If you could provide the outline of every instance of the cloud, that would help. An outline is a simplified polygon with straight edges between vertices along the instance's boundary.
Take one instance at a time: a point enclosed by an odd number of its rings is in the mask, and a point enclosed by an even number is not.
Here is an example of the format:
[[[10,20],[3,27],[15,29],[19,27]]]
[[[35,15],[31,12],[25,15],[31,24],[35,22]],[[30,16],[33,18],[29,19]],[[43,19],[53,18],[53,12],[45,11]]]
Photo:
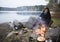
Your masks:
[[[11,7],[15,7],[22,6],[26,6],[39,5],[47,5],[45,4],[49,3],[44,0],[0,0],[0,6]]]

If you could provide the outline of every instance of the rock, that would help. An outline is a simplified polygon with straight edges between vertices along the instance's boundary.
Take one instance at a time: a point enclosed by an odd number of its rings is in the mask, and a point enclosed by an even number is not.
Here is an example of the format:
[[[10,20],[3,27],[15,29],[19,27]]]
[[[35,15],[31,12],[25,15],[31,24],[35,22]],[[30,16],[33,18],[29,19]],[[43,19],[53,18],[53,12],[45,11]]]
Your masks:
[[[53,42],[57,42],[56,41],[60,40],[60,36],[59,38],[60,34],[59,31],[60,33],[60,27],[56,27],[56,28],[47,29],[49,30],[47,31],[45,37],[51,39],[52,39]],[[57,39],[58,39],[59,40],[57,40]]]

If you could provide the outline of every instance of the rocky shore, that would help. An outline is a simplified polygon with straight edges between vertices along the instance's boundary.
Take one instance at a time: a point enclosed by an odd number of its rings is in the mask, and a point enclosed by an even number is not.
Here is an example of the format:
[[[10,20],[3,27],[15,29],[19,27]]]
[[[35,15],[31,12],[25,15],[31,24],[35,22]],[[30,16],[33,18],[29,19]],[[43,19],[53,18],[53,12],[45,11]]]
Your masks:
[[[46,32],[46,38],[51,38],[53,40],[53,42],[57,41],[57,42],[60,41],[60,33],[59,32],[60,32],[60,27],[58,26],[57,27],[49,27],[49,29],[47,30],[47,32]],[[7,35],[14,30],[12,29],[12,27],[9,25],[9,23],[2,23],[2,24],[0,24],[0,42],[7,42],[5,41],[6,40],[5,38],[7,37]],[[27,33],[25,34],[24,33],[22,35],[26,35],[24,37],[22,36],[20,38],[23,37],[24,39],[27,40],[29,36],[32,34],[31,29],[27,29]],[[12,35],[13,38],[11,38],[9,40],[11,39],[12,40],[14,38],[15,38],[14,35]],[[10,42],[15,42],[15,41],[10,41]],[[24,42],[29,42],[29,41],[24,41]],[[21,31],[21,29],[19,31]],[[18,36],[19,37],[19,36]],[[26,39],[27,38],[27,39]],[[8,42],[8,41],[7,41]],[[19,41],[18,41],[19,42]]]

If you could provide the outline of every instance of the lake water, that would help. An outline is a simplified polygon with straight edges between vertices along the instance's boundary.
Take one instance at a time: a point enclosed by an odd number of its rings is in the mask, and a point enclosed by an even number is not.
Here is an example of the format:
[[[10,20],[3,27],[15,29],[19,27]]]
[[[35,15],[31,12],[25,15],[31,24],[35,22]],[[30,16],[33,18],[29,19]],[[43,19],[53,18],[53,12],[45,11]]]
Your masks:
[[[15,20],[17,20],[21,22],[25,22],[29,20],[28,19],[31,17],[38,17],[40,15],[41,11],[0,11],[0,23],[6,22],[10,22],[11,20],[11,22]]]

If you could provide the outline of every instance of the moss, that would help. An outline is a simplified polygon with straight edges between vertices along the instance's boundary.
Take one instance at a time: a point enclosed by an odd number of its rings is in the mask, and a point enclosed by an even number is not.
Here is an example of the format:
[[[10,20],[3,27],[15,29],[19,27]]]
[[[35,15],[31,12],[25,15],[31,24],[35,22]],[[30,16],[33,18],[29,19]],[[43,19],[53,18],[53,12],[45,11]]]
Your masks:
[[[58,26],[59,25],[60,27],[60,18],[52,18],[53,22],[52,26],[53,25],[56,26],[54,25]]]

